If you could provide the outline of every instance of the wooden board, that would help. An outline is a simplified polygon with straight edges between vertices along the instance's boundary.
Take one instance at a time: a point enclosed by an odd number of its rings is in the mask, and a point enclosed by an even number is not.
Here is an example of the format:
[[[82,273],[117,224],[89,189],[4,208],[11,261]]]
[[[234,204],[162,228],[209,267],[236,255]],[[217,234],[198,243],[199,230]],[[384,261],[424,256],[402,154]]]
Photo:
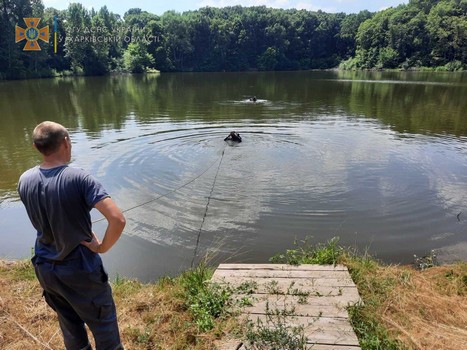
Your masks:
[[[355,302],[359,302],[359,297],[357,289],[353,282],[340,283],[335,279],[322,279],[318,280],[306,279],[280,278],[258,278],[236,277],[220,277],[216,274],[212,277],[212,281],[216,283],[229,285],[234,288],[238,288],[242,290],[246,290],[250,289],[253,293],[264,294],[289,294],[306,293],[317,296],[332,296],[351,295],[355,298]]]
[[[347,267],[343,265],[312,265],[308,264],[302,265],[271,264],[220,264],[216,270],[276,270],[299,271],[348,271]]]
[[[240,317],[245,321],[249,320],[254,327],[276,328],[279,326],[289,328],[299,327],[311,348],[317,350],[360,350],[359,344],[348,318],[347,306],[360,302],[358,291],[350,276],[347,267],[340,265],[303,265],[295,266],[280,264],[221,264],[215,272],[212,278],[212,282],[231,287],[234,291],[234,298],[250,304],[242,307]],[[234,349],[242,342],[235,340],[224,346],[220,345],[218,349]]]
[[[241,317],[249,320],[257,327],[269,329],[275,329],[280,323],[281,327],[290,329],[297,328],[303,329],[303,335],[307,338],[307,344],[336,344],[358,346],[358,340],[350,324],[347,319],[338,318],[320,317],[288,316],[269,316],[262,314],[251,314],[247,315],[243,314]]]
[[[233,300],[243,300],[243,303],[250,301],[252,305],[242,306],[242,313],[264,314],[266,310],[277,310],[286,312],[292,315],[308,316],[312,317],[321,316],[325,317],[348,318],[346,307],[352,301],[349,297],[346,304],[345,299],[334,300],[334,297],[312,297],[285,295],[252,294],[250,295],[236,295]]]

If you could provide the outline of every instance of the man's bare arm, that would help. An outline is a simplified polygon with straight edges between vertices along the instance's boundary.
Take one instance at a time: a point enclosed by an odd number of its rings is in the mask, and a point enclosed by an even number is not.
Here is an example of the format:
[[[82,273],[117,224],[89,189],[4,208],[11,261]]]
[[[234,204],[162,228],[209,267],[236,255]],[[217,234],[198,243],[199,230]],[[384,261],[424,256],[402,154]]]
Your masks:
[[[108,197],[96,203],[95,208],[101,212],[107,220],[108,224],[102,243],[93,232],[93,239],[89,242],[83,241],[80,243],[88,247],[92,251],[98,253],[106,253],[114,245],[121,235],[125,226],[126,221],[121,211],[110,197]]]

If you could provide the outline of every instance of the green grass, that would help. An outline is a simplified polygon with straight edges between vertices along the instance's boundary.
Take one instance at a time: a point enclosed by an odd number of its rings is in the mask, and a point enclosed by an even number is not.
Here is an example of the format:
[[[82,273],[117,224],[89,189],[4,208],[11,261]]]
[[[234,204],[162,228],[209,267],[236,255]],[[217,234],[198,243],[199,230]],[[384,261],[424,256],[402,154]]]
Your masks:
[[[357,286],[364,303],[355,305],[348,308],[351,323],[358,338],[362,350],[401,350],[406,349],[400,342],[394,339],[380,321],[377,311],[384,302],[393,288],[395,288],[398,281],[390,276],[382,276],[378,273],[381,266],[378,262],[367,254],[360,256],[347,251],[342,257],[342,261],[345,261],[354,282]]]
[[[306,350],[306,339],[303,327],[298,327],[288,326],[285,320],[286,315],[281,312],[271,312],[270,309],[267,313],[265,322],[259,320],[255,323],[250,321],[247,326],[246,339],[248,343],[244,345],[247,350],[251,349],[266,350]]]
[[[362,350],[399,350],[406,349],[397,341],[391,338],[391,337],[385,328],[373,317],[367,312],[367,308],[362,305],[356,305],[348,308],[349,314],[353,328],[359,340]]]
[[[130,349],[212,349],[214,340],[220,339],[227,335],[248,341],[249,349],[285,349],[303,350],[303,329],[287,326],[284,319],[290,312],[267,309],[267,319],[254,324],[240,323],[231,317],[242,306],[250,305],[258,288],[257,282],[246,282],[236,288],[209,283],[214,271],[203,263],[175,278],[165,277],[155,283],[145,284],[118,276],[112,284],[115,298],[121,314],[122,335],[125,343]],[[311,239],[307,239],[284,253],[276,255],[272,260],[276,262],[298,264],[308,263],[341,264],[347,266],[364,303],[348,308],[350,319],[363,350],[395,350],[410,349],[413,344],[419,343],[437,350],[434,342],[428,343],[427,336],[419,333],[429,327],[431,334],[439,334],[455,344],[461,344],[463,340],[452,338],[459,334],[447,332],[462,325],[462,304],[458,298],[467,295],[467,265],[463,263],[429,269],[435,260],[433,254],[424,257],[424,271],[390,265],[386,267],[367,254],[359,254],[353,250],[338,245],[338,238],[334,238],[323,244],[311,244]],[[40,299],[40,290],[30,261],[22,261],[11,264],[5,261],[0,267],[0,283],[4,305],[10,305],[9,313],[23,324],[30,324],[31,331],[39,336],[47,328],[55,328],[57,324],[38,320],[29,311],[30,303]],[[292,283],[282,292],[274,282],[267,286],[272,293],[298,295],[301,303],[307,303],[308,295]],[[7,344],[15,344],[20,333],[12,333],[9,338],[1,338]],[[423,326],[411,328],[414,319]],[[454,321],[444,320],[448,316],[454,316]],[[56,338],[54,347],[62,341]],[[439,309],[432,306],[442,305]]]
[[[199,266],[182,274],[180,282],[184,288],[184,299],[187,307],[191,312],[200,331],[205,332],[214,328],[216,319],[228,314],[228,310],[231,305],[231,297],[233,293],[232,288],[222,287],[217,284],[210,283],[209,281],[213,274],[213,270],[209,268],[203,262]]]
[[[306,238],[305,240],[300,242],[300,245],[294,241],[295,249],[286,250],[286,252],[277,254],[270,259],[271,262],[276,263],[284,263],[292,265],[307,264],[337,264],[344,251],[344,249],[338,245],[339,239],[338,237],[334,237],[325,244],[319,243],[315,245],[310,243],[311,238]]]
[[[16,262],[15,263],[14,268],[3,271],[0,268],[0,275],[1,273],[5,273],[7,274],[13,278],[18,281],[20,280],[31,281],[36,280],[36,276],[35,273],[34,268],[30,260],[24,260]]]
[[[378,262],[367,254],[359,255],[353,250],[338,245],[339,238],[335,237],[324,243],[311,244],[311,238],[306,239],[299,244],[295,243],[296,248],[287,250],[283,253],[277,254],[269,260],[274,263],[285,263],[293,265],[308,264],[343,264],[347,265],[354,281],[365,303],[353,306],[348,309],[351,322],[359,340],[362,350],[389,350],[404,349],[400,343],[389,334],[379,321],[375,311],[383,302],[397,281],[389,277],[383,277],[378,274],[378,270],[381,266]]]

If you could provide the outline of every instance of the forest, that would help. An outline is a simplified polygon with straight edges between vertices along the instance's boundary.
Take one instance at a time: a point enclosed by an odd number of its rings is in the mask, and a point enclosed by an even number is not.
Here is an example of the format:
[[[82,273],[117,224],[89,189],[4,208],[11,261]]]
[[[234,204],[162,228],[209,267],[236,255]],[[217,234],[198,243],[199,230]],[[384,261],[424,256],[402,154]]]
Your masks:
[[[141,73],[149,71],[227,71],[339,69],[419,69],[455,71],[467,69],[467,0],[411,0],[406,4],[373,13],[365,11],[355,14],[317,12],[304,10],[237,6],[221,8],[208,7],[181,13],[169,11],[159,16],[133,7],[122,16],[111,12],[104,6],[98,10],[88,9],[79,3],[72,3],[63,11],[44,7],[42,0],[0,0],[0,79],[17,79],[74,75],[103,75],[111,73]],[[40,50],[24,51],[26,40],[15,42],[18,31],[26,33],[33,25],[25,23],[24,18],[41,18],[35,29],[39,34],[48,25],[48,40],[37,40]]]

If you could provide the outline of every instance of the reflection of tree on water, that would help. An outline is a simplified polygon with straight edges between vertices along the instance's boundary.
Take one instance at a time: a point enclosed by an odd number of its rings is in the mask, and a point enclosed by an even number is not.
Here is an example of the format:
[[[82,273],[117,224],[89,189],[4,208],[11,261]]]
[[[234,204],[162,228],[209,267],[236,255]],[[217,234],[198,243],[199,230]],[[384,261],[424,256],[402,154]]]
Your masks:
[[[13,191],[19,174],[37,162],[37,157],[31,147],[30,136],[35,125],[44,120],[55,120],[73,130],[82,131],[90,137],[95,137],[105,130],[119,130],[130,120],[143,124],[161,119],[176,122],[194,121],[211,124],[233,121],[237,126],[246,123],[269,123],[278,120],[309,120],[324,115],[375,118],[395,131],[406,134],[433,134],[467,136],[467,121],[465,117],[466,75],[461,73],[457,74],[372,72],[283,72],[251,73],[201,73],[130,75],[122,75],[106,77],[82,77],[36,80],[10,81],[0,84],[0,113],[2,120],[0,131],[0,165],[2,169],[1,188]],[[268,103],[254,104],[235,104],[223,102],[239,100],[252,95],[267,99]],[[396,79],[397,83],[391,83],[390,79]]]
[[[352,115],[362,115],[366,117],[376,118],[396,131],[401,133],[422,134],[452,134],[456,136],[467,136],[467,120],[464,116],[465,110],[465,100],[462,96],[467,92],[467,85],[452,85],[441,82],[438,84],[434,83],[420,84],[408,81],[395,83],[383,83],[367,81],[348,82],[351,87],[350,100],[347,111]]]
[[[117,199],[122,197],[124,209],[144,203],[193,180],[220,157],[226,134],[234,129],[246,137],[240,147],[228,147],[213,192],[200,240],[200,250],[208,249],[213,242],[227,240],[229,244],[224,250],[254,247],[255,258],[269,256],[271,251],[303,235],[313,235],[322,242],[329,233],[347,237],[357,231],[359,241],[365,245],[375,237],[374,250],[412,256],[414,247],[425,251],[440,245],[440,240],[430,241],[427,237],[452,231],[453,236],[442,236],[445,244],[453,244],[464,236],[456,216],[463,209],[466,166],[464,162],[466,147],[451,135],[467,136],[467,127],[462,108],[467,88],[462,74],[453,74],[453,84],[443,81],[444,75],[429,75],[429,82],[415,81],[418,73],[389,74],[377,72],[340,73],[331,72],[199,73],[72,78],[5,82],[0,85],[0,113],[3,123],[0,133],[1,196],[9,192],[14,193],[19,174],[37,162],[30,138],[33,128],[41,120],[52,119],[70,127],[77,164],[89,169],[111,188]],[[128,214],[128,232],[176,251],[180,251],[190,259],[215,175],[214,167],[188,186]],[[244,103],[246,99],[255,94],[266,103]],[[413,136],[414,140],[401,140],[398,135]],[[419,135],[445,133],[441,138]],[[20,230],[8,221],[11,233]],[[0,210],[0,221],[10,214]]]

